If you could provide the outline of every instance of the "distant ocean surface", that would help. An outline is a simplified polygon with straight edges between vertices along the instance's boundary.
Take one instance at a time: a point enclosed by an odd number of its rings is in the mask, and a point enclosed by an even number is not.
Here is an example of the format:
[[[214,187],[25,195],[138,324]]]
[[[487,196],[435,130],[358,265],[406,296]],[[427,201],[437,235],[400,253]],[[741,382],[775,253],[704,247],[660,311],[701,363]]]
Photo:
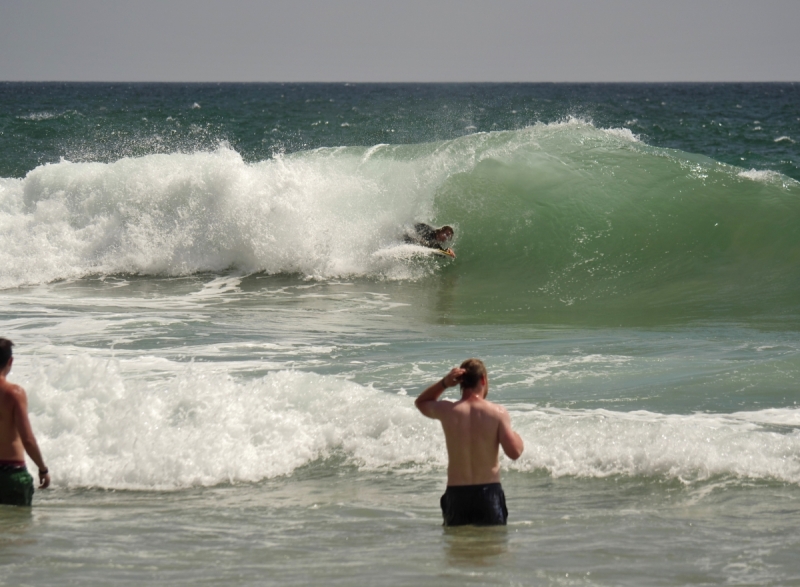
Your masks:
[[[0,334],[16,342],[12,380],[27,388],[33,425],[55,484],[35,495],[32,511],[0,506],[0,585],[499,585],[800,585],[800,84],[68,84],[0,83]],[[412,399],[453,366],[472,355],[484,359],[490,374],[489,398],[506,406],[527,447],[518,462],[503,459],[503,480],[510,512],[507,529],[442,529],[438,499],[445,487],[446,452],[439,425],[415,412]],[[456,259],[438,258],[402,242],[402,233],[416,222],[454,226]]]

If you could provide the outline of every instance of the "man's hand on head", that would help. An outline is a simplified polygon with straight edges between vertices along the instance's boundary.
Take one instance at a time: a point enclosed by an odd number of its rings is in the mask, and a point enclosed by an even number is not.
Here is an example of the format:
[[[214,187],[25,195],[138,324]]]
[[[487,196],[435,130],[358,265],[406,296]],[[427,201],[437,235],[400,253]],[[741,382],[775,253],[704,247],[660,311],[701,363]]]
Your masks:
[[[449,402],[438,402],[440,396],[445,392],[448,387],[452,387],[458,384],[465,371],[457,366],[442,378],[431,385],[415,400],[415,406],[426,416],[432,418],[438,418],[442,409],[442,404],[449,404]]]
[[[442,380],[445,387],[452,387],[458,384],[465,371],[464,369],[457,367],[451,370]]]

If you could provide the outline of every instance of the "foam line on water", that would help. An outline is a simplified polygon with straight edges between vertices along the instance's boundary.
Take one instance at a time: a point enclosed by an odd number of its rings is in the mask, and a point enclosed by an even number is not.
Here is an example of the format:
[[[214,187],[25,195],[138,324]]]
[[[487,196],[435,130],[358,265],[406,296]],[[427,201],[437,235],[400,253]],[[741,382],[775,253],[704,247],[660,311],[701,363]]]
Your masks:
[[[440,465],[444,448],[434,423],[420,418],[407,398],[364,387],[339,378],[284,370],[259,379],[239,382],[212,364],[177,364],[178,375],[154,380],[124,377],[118,361],[78,356],[33,367],[24,384],[29,390],[33,426],[58,486],[142,489],[167,489],[232,482],[253,482],[291,473],[299,467],[341,451],[350,463],[365,469],[384,469],[412,465]]]
[[[377,390],[338,377],[284,370],[254,379],[235,379],[221,363],[181,363],[144,356],[124,365],[120,360],[73,356],[35,364],[19,377],[29,392],[32,421],[58,486],[146,489],[173,489],[233,482],[252,482],[293,473],[300,467],[338,455],[345,464],[364,470],[399,474],[426,471],[444,476],[446,452],[439,424],[420,415],[402,390]],[[595,478],[630,476],[680,480],[689,483],[720,477],[800,483],[800,409],[777,409],[729,414],[664,414],[642,411],[543,409],[513,403],[509,407],[514,425],[525,441],[526,449],[520,461],[504,464],[519,471],[546,471],[551,475]]]
[[[618,412],[603,410],[561,410],[551,409],[517,414],[521,432],[529,439],[526,452],[514,467],[520,470],[545,470],[555,476],[575,476],[579,477],[640,476],[680,480],[687,483],[706,480],[718,476],[800,483],[800,409],[778,409],[731,414],[699,414],[685,415],[661,414],[644,411]]]

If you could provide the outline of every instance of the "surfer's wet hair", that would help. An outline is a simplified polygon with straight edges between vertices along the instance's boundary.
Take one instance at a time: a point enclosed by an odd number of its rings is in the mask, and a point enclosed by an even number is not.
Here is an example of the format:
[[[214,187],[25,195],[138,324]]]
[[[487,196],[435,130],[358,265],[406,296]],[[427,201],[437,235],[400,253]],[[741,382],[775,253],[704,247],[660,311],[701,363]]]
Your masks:
[[[442,234],[446,232],[452,237],[454,234],[454,230],[451,226],[447,225],[445,225],[436,231],[437,235]]]
[[[487,374],[485,364],[479,359],[475,358],[471,358],[464,361],[460,366],[460,368],[466,370],[461,376],[459,382],[462,390],[467,389],[475,388]]]
[[[9,340],[4,338],[0,338],[0,370],[4,369],[8,363],[12,356],[12,352],[13,342]]]

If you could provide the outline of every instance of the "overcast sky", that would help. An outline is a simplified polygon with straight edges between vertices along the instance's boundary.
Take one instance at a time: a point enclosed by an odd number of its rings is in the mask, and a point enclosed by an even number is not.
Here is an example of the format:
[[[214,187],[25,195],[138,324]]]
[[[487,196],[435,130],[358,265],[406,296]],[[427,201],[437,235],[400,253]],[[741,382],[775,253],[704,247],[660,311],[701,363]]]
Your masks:
[[[50,0],[0,0],[0,81],[395,81],[800,81],[800,0],[260,0]]]

